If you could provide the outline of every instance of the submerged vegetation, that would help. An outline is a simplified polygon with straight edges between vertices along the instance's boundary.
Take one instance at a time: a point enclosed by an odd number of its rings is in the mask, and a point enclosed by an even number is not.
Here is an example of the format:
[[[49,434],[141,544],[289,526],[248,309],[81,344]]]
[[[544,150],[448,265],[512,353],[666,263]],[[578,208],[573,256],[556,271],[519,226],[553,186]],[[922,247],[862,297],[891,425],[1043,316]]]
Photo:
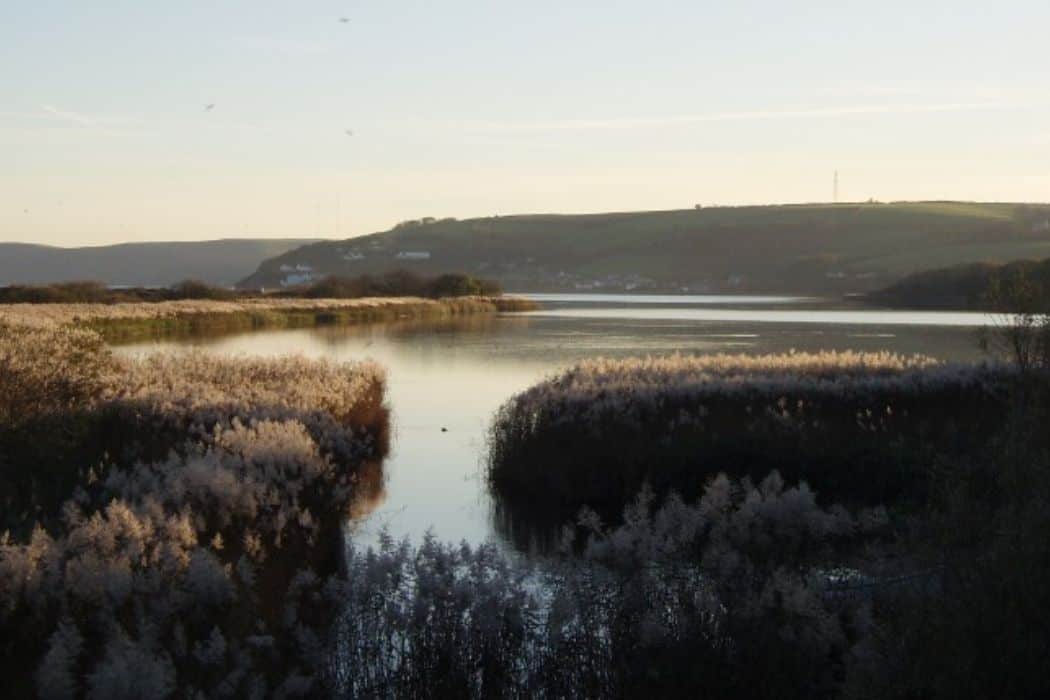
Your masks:
[[[609,516],[618,512],[646,482],[661,493],[671,489],[693,496],[718,472],[759,479],[775,468],[789,481],[808,480],[830,501],[870,505],[889,502],[922,502],[927,492],[930,460],[936,456],[965,455],[1001,424],[1014,370],[1002,365],[943,365],[923,357],[902,357],[885,353],[826,353],[753,357],[725,355],[586,361],[516,396],[501,408],[493,424],[488,471],[490,482],[502,499],[534,512],[539,502],[557,519],[587,504]]]

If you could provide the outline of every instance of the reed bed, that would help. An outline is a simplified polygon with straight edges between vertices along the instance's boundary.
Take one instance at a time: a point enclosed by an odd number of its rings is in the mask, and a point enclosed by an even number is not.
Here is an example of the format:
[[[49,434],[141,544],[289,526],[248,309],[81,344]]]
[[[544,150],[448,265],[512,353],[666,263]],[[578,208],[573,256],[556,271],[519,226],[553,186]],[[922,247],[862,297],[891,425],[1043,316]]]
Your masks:
[[[338,652],[331,683],[342,697],[510,697],[565,698],[667,697],[782,698],[832,697],[837,685],[831,670],[847,666],[853,648],[872,634],[864,599],[831,592],[851,574],[832,574],[828,564],[850,562],[849,553],[883,538],[889,520],[882,509],[851,512],[841,507],[821,508],[806,485],[788,486],[774,473],[758,484],[717,476],[694,504],[672,496],[660,505],[645,491],[626,508],[619,526],[605,526],[594,513],[581,513],[582,535],[567,529],[560,554],[536,572],[520,566],[492,546],[449,546],[428,538],[417,547],[385,539],[378,551],[351,552],[346,578],[335,588],[347,607],[337,626]]]
[[[1002,365],[944,365],[924,356],[904,357],[887,353],[830,352],[765,356],[726,355],[586,361],[512,398],[499,410],[491,429],[488,477],[503,501],[536,512],[538,503],[560,518],[586,504],[612,515],[647,481],[660,492],[671,488],[692,496],[718,471],[757,479],[775,468],[791,480],[805,480],[831,501],[866,504],[904,502],[923,499],[926,473],[939,457],[966,454],[1000,424],[1014,370]]]
[[[188,300],[102,304],[0,304],[0,321],[12,324],[36,326],[73,325],[94,329],[110,340],[195,331],[244,330],[263,328],[300,327],[409,318],[429,318],[463,314],[534,310],[537,304],[525,298],[496,296],[431,299],[413,297],[346,299],[278,298],[247,298],[236,300]]]
[[[12,530],[0,536],[0,658],[14,697],[158,697],[226,694],[234,696],[302,695],[317,687],[322,661],[318,651],[331,619],[330,601],[298,596],[308,579],[335,574],[341,557],[341,526],[359,488],[369,499],[381,488],[361,482],[376,478],[374,463],[385,455],[388,424],[383,370],[371,363],[338,364],[297,358],[221,359],[198,355],[116,359],[92,332],[58,325],[30,327],[0,324],[0,372],[8,392],[0,397],[0,416],[18,416],[0,423],[0,463],[5,519]]]

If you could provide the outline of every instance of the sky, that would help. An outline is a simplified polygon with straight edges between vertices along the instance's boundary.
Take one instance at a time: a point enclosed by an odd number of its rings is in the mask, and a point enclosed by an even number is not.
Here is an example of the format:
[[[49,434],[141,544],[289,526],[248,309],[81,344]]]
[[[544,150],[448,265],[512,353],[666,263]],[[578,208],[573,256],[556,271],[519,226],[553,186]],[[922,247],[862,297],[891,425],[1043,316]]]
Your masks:
[[[839,171],[841,200],[959,199],[993,201],[1050,201],[1050,4],[1045,0],[772,2],[472,0],[302,2],[251,0],[85,2],[36,0],[0,5],[0,240],[74,246],[137,240],[193,240],[238,237],[348,237],[387,229],[399,221],[427,216],[461,218],[543,212],[573,213],[832,200],[833,172]]]

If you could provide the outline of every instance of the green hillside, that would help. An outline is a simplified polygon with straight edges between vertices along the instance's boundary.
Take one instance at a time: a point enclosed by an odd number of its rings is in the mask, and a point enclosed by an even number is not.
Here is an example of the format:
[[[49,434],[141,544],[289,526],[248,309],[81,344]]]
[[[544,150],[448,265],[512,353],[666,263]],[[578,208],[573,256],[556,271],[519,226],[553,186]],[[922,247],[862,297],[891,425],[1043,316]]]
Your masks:
[[[915,271],[965,262],[1050,257],[1050,205],[925,202],[730,207],[590,215],[531,215],[474,219],[407,222],[383,233],[304,246],[264,262],[255,273],[241,282],[246,287],[272,287],[330,275],[357,275],[401,268],[427,273],[458,271],[498,280],[507,290],[686,290],[694,292],[752,291],[831,294],[877,290]]]

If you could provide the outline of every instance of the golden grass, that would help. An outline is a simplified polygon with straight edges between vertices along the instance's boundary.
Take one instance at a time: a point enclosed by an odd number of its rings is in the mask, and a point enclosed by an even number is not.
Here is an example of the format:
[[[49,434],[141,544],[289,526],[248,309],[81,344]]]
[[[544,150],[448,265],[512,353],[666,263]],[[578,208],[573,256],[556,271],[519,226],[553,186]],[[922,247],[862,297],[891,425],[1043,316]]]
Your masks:
[[[194,300],[105,304],[0,304],[0,322],[32,326],[75,325],[99,330],[108,340],[120,340],[143,336],[202,330],[244,330],[256,328],[296,327],[377,321],[410,318],[424,318],[466,314],[533,310],[537,304],[526,299],[511,297],[462,297],[442,299],[401,297],[397,298],[325,299],[255,298],[230,301]]]

